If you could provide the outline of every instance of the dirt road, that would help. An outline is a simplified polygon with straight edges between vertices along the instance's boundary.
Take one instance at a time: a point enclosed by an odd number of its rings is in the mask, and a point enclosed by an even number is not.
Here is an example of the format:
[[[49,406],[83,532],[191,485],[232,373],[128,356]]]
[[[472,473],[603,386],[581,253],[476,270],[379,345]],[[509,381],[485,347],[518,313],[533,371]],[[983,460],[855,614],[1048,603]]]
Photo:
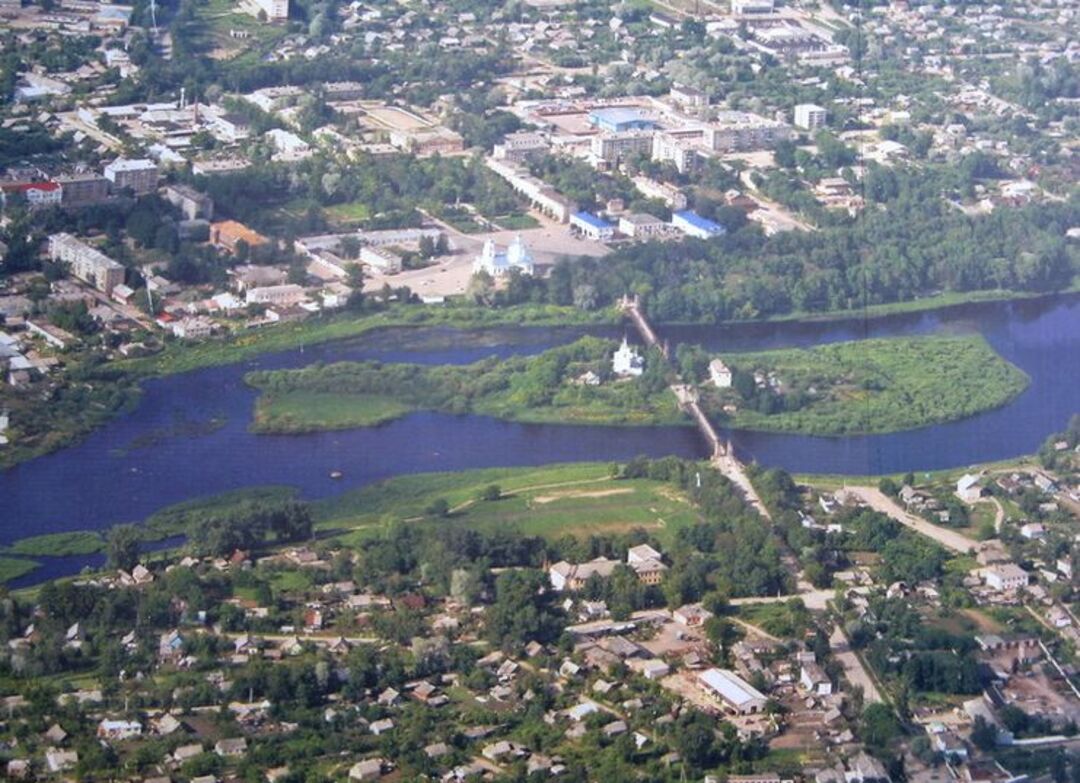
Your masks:
[[[845,488],[857,496],[875,510],[886,514],[907,527],[938,542],[943,546],[960,554],[966,554],[979,549],[979,542],[947,528],[932,524],[921,518],[909,513],[878,489],[864,486],[854,486]]]

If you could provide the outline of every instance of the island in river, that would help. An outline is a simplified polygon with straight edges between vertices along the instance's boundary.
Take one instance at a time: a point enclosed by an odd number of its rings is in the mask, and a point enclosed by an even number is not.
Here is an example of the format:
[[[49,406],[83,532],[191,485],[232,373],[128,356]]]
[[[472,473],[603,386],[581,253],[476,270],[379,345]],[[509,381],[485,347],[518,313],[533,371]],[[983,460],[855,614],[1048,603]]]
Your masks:
[[[520,422],[610,425],[664,425],[687,423],[667,386],[674,376],[657,352],[646,356],[643,375],[621,378],[611,372],[615,341],[586,337],[531,357],[492,358],[464,366],[428,366],[401,363],[343,362],[297,369],[248,373],[246,382],[260,391],[252,428],[259,433],[294,433],[371,426],[420,410],[480,414]],[[980,336],[919,336],[846,342],[811,348],[722,355],[733,376],[730,389],[710,386],[708,366],[713,357],[695,346],[681,346],[677,356],[685,377],[697,380],[705,409],[728,427],[825,435],[895,432],[963,418],[1004,405],[1027,387],[1028,376],[1001,357]]]

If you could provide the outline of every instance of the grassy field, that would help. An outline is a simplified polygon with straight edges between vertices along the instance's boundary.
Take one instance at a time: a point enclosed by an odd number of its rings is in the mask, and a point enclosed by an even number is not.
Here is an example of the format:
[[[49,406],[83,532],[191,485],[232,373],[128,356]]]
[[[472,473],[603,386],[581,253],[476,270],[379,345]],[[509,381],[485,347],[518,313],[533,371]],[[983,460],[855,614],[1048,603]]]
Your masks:
[[[644,379],[620,380],[609,377],[599,386],[585,386],[575,381],[587,371],[610,376],[609,365],[615,342],[587,336],[571,344],[550,349],[537,356],[482,361],[466,366],[429,366],[367,362],[344,362],[301,369],[249,373],[244,380],[264,393],[257,403],[253,427],[256,432],[286,433],[314,431],[375,424],[414,410],[433,410],[452,413],[473,413],[522,422],[609,425],[689,424],[661,379],[659,387],[649,387]]]
[[[376,425],[399,417],[409,412],[412,408],[390,397],[375,395],[340,395],[298,391],[279,394],[262,395],[257,402],[252,429],[259,431],[282,433],[343,429]]]
[[[698,511],[671,484],[641,479],[613,480],[608,464],[583,463],[537,467],[487,469],[463,472],[396,477],[317,504],[317,529],[334,534],[346,542],[376,533],[387,520],[424,520],[424,524],[454,524],[489,532],[508,529],[524,534],[551,537],[625,531],[637,527],[649,530],[664,543],[672,541],[677,530],[699,521]],[[447,499],[453,512],[445,519],[426,519],[425,510],[435,499]],[[496,483],[503,492],[501,499],[490,501],[477,500],[482,489]]]
[[[1028,376],[996,354],[980,336],[956,337],[923,336],[910,338],[877,339],[830,344],[807,349],[790,349],[723,356],[726,362],[740,371],[774,373],[780,382],[785,401],[804,394],[806,402],[798,409],[765,414],[742,403],[729,422],[738,428],[830,435],[893,432],[959,419],[1006,404],[1027,387]],[[716,413],[725,400],[739,399],[733,389],[724,393],[710,389],[703,402]]]
[[[350,226],[361,223],[371,217],[370,209],[368,205],[362,202],[348,202],[350,203],[337,204],[325,207],[323,211],[326,216],[335,227]]]
[[[104,539],[97,533],[90,531],[74,531],[73,532],[39,535],[18,540],[6,550],[13,554],[29,556],[64,556],[93,554],[104,550]]]

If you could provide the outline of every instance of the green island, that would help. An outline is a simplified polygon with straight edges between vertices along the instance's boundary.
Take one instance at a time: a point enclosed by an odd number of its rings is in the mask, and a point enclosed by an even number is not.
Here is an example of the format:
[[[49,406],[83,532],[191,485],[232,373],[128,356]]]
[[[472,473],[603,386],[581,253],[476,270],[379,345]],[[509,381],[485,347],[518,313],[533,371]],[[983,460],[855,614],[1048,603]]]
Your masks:
[[[92,554],[103,551],[105,542],[101,535],[92,531],[73,531],[61,533],[46,534],[20,539],[7,548],[6,552],[22,556],[50,556],[54,557]]]
[[[535,356],[485,360],[464,367],[344,362],[301,369],[249,373],[245,381],[261,391],[251,428],[259,433],[295,433],[379,425],[417,410],[474,413],[523,422],[607,425],[659,425],[688,424],[666,387],[665,368],[658,355],[649,356],[643,377],[617,380],[610,372],[613,341],[587,337]],[[846,342],[805,349],[789,349],[722,356],[733,371],[732,388],[719,389],[708,382],[709,354],[695,346],[681,346],[676,356],[685,377],[698,381],[705,411],[736,428],[827,435],[894,432],[962,418],[1006,404],[1027,387],[1027,375],[997,355],[981,336],[923,336]]]
[[[264,433],[292,433],[375,425],[423,408],[457,414],[474,413],[525,422],[613,425],[687,424],[668,389],[663,364],[654,356],[641,378],[621,380],[612,376],[610,358],[616,346],[613,341],[587,336],[569,345],[554,348],[533,357],[516,357],[504,360],[488,359],[466,366],[429,366],[372,362],[344,362],[295,370],[251,372],[244,379],[262,392],[256,407],[253,430]]]
[[[689,374],[701,382],[703,408],[735,428],[834,435],[894,432],[957,420],[1004,405],[1021,393],[1030,382],[1026,374],[999,356],[981,336],[922,336],[905,338],[871,339],[818,346],[807,349],[784,349],[753,353],[721,355],[733,374],[731,388],[721,389],[708,382],[707,355],[695,350],[681,351],[680,363]]]

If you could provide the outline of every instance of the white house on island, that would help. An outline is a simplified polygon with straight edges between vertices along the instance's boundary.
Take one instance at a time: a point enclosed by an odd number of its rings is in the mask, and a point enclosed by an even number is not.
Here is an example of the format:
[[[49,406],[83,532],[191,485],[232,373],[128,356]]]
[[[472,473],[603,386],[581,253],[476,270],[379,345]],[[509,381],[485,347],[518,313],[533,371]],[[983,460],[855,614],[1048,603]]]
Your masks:
[[[733,374],[730,368],[719,358],[715,358],[709,364],[708,369],[711,382],[718,388],[731,388],[733,380]]]
[[[485,272],[494,277],[500,277],[506,275],[513,269],[518,269],[521,273],[530,275],[534,274],[534,262],[531,254],[520,235],[517,235],[505,251],[499,251],[491,238],[485,241],[482,251],[475,259],[473,273]]]
[[[636,377],[642,375],[644,370],[644,359],[635,348],[631,347],[625,337],[622,343],[613,356],[612,365],[614,374],[623,377]]]

